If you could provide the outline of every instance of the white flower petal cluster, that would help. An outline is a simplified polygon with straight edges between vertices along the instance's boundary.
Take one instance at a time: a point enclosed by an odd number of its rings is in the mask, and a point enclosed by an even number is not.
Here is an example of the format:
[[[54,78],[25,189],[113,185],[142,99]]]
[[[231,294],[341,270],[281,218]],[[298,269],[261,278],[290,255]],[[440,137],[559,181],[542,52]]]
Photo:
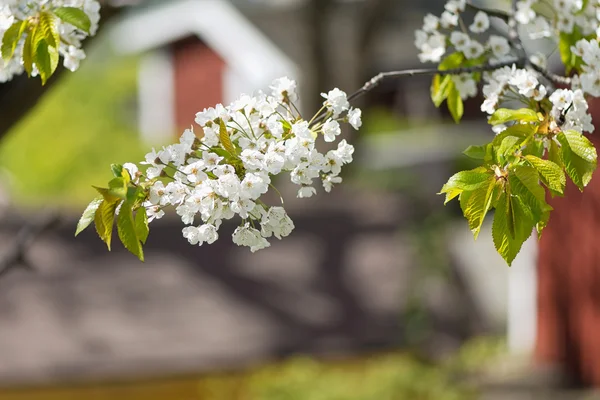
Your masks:
[[[526,31],[531,39],[537,39],[553,36],[553,29],[566,33],[572,33],[576,27],[581,34],[587,36],[597,32],[599,26],[597,14],[600,8],[600,4],[596,1],[568,0],[554,0],[550,1],[530,0],[522,0],[517,2],[517,11],[514,17],[518,23],[524,25]],[[534,11],[534,7],[537,3],[544,4],[544,8],[551,4],[555,18],[549,20],[545,16],[539,15]]]
[[[483,92],[485,99],[481,106],[481,110],[489,114],[493,114],[500,104],[505,94],[509,92],[526,102],[530,99],[537,101],[541,101],[546,97],[547,93],[546,86],[539,82],[537,73],[529,69],[518,69],[514,64],[511,68],[507,66],[496,70],[490,73],[484,74],[485,85],[483,87]]]
[[[196,114],[196,123],[201,127],[203,135],[197,137],[192,129],[185,130],[178,143],[148,153],[142,163],[146,168],[144,173],[133,172],[132,176],[143,176],[142,186],[147,185],[149,192],[144,204],[150,221],[163,217],[165,207],[173,207],[186,226],[182,234],[193,246],[216,241],[221,223],[238,215],[243,221],[233,234],[232,239],[237,245],[250,247],[251,252],[270,246],[268,239],[273,236],[279,239],[288,236],[295,226],[282,206],[269,206],[261,200],[272,186],[273,176],[288,172],[290,181],[299,186],[297,196],[302,198],[316,195],[315,180],[320,179],[325,190],[329,192],[333,185],[342,182],[340,175],[342,167],[352,161],[354,148],[344,140],[339,141],[336,148],[325,153],[318,152],[316,141],[320,134],[326,142],[336,142],[341,132],[341,122],[346,122],[357,130],[361,125],[361,110],[351,107],[346,94],[338,88],[326,93],[322,111],[309,121],[302,119],[292,101],[298,99],[295,81],[281,77],[272,83],[270,95],[260,92],[254,96],[243,95],[229,106],[217,105]]]
[[[581,133],[586,132],[592,133],[594,129],[591,116],[588,112],[588,104],[581,89],[572,90],[564,89],[558,89],[553,92],[549,99],[553,106],[551,115],[554,119],[553,123],[556,124],[556,121],[562,121],[561,129],[566,130],[575,130]]]
[[[18,20],[25,20],[35,16],[42,10],[51,10],[61,7],[74,7],[83,10],[91,21],[90,35],[96,35],[100,18],[100,3],[96,0],[1,0],[0,5],[0,38],[2,38],[7,29]],[[59,53],[63,58],[63,66],[72,71],[77,70],[81,61],[87,56],[82,49],[82,42],[89,34],[57,19],[57,27],[61,40],[59,47]],[[22,63],[24,38],[20,40],[13,57],[9,62],[0,61],[0,83],[9,81],[15,76],[24,73],[24,68]],[[37,71],[33,70],[35,76]]]

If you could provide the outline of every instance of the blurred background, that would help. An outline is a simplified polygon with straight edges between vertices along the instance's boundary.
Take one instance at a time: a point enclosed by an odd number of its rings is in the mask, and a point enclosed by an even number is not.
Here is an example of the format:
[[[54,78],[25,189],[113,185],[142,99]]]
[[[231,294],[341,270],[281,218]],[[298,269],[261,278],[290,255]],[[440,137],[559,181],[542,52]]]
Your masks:
[[[412,39],[426,12],[441,14],[444,0],[124,0],[105,3],[101,33],[86,44],[88,58],[77,73],[59,73],[45,91],[36,80],[18,79],[0,87],[0,399],[242,399],[249,400],[294,399],[543,399],[591,393],[568,389],[555,369],[533,362],[537,331],[536,240],[529,240],[510,269],[494,251],[489,220],[475,243],[456,203],[446,206],[436,193],[453,172],[475,166],[460,152],[469,145],[486,143],[492,134],[479,110],[480,98],[466,101],[464,122],[455,126],[444,107],[436,110],[429,97],[430,76],[387,81],[359,101],[365,123],[359,133],[344,133],[357,150],[341,186],[310,199],[295,199],[295,189],[280,182],[287,208],[297,227],[291,236],[254,255],[227,239],[235,225],[225,226],[221,239],[211,246],[191,247],[181,235],[181,222],[173,214],[153,223],[144,265],[117,244],[110,254],[91,228],[73,239],[77,218],[94,195],[91,185],[103,185],[110,177],[110,163],[138,162],[151,147],[170,143],[191,124],[197,111],[257,89],[267,90],[272,78],[287,75],[300,81],[302,112],[310,116],[320,107],[320,93],[336,86],[350,93],[378,72],[420,67]]]

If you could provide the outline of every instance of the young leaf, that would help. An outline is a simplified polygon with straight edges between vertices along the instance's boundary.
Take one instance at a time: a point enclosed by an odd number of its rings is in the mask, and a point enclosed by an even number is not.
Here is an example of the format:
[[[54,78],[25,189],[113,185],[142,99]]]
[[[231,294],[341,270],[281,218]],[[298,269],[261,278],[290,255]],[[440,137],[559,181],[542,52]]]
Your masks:
[[[545,150],[544,144],[544,140],[534,139],[533,140],[529,140],[527,144],[523,149],[522,151],[522,155],[532,155],[541,159],[543,155]]]
[[[531,109],[526,108],[522,108],[517,110],[508,109],[504,108],[500,108],[493,113],[488,122],[492,125],[502,124],[507,122],[514,121],[519,121],[520,123],[535,122],[540,122],[541,119],[537,112]]]
[[[512,196],[518,196],[529,209],[536,220],[536,222],[542,219],[544,214],[552,210],[545,200],[545,192],[539,181],[539,173],[532,167],[521,165],[517,165],[510,172],[508,179]]]
[[[464,107],[462,99],[459,92],[453,84],[447,99],[448,108],[455,122],[459,123],[464,113]]]
[[[58,65],[59,58],[58,51],[54,48],[49,46],[45,39],[43,39],[38,42],[34,56],[34,62],[37,67],[42,81],[43,86],[52,75],[55,71]]]
[[[6,63],[11,59],[16,49],[18,43],[29,23],[25,21],[16,21],[5,31],[2,40],[2,44],[1,49],[2,57]]]
[[[225,150],[232,156],[236,154],[236,151],[234,145],[232,144],[230,136],[225,125],[224,121],[221,120],[220,123],[219,138],[222,145]]]
[[[524,243],[530,236],[535,225],[532,217],[524,204],[519,198],[506,193],[502,193],[497,205],[492,226],[492,235],[495,248],[508,264],[510,266]],[[513,229],[512,235],[509,226]]]
[[[124,200],[127,196],[127,191],[128,187],[127,184],[126,179],[122,177],[114,178],[109,182],[109,188],[108,190],[111,196],[117,197]]]
[[[465,217],[468,221],[470,229],[473,233],[475,239],[477,239],[486,214],[491,207],[494,190],[496,186],[496,180],[493,176],[489,176],[488,180],[481,186],[472,192],[469,196],[463,211]]]
[[[98,208],[103,201],[103,197],[99,197],[90,202],[84,211],[78,223],[75,235],[76,236],[89,226],[94,220],[95,215]]]
[[[445,70],[454,69],[460,67],[465,61],[465,55],[461,52],[456,52],[450,54],[443,59],[440,63],[438,67],[439,70]]]
[[[466,150],[463,151],[463,154],[473,159],[476,159],[481,160],[485,159],[487,154],[488,154],[488,149],[489,143],[488,145],[484,145],[478,146],[473,145],[469,146]]]
[[[116,201],[110,202],[104,199],[100,204],[95,214],[94,220],[95,222],[96,230],[99,236],[107,245],[109,251],[111,250],[111,246],[112,230],[114,222],[115,212],[117,206],[119,202],[118,200]]]
[[[123,171],[123,166],[120,164],[111,164],[111,170],[115,178],[116,177],[122,177]]]
[[[148,222],[147,211],[145,207],[141,207],[136,211],[135,220],[135,226],[136,232],[142,244],[145,244],[149,233],[149,227]]]
[[[524,157],[537,171],[542,181],[554,195],[563,195],[566,184],[566,177],[562,167],[551,161],[542,159],[532,155],[528,155]]]
[[[60,37],[56,25],[55,17],[53,14],[46,12],[39,13],[38,33],[41,37],[46,40],[47,44],[51,47],[58,49],[60,42]]]
[[[563,132],[565,137],[569,144],[569,146],[573,152],[575,154],[580,157],[584,160],[590,163],[597,163],[597,153],[595,148],[593,144],[582,134],[576,131],[572,130],[568,130]]]
[[[435,106],[439,107],[448,96],[450,92],[454,87],[454,84],[452,80],[450,74],[443,77],[439,75],[435,75],[432,82],[431,89],[431,98]]]
[[[571,179],[581,191],[591,181],[592,175],[596,168],[597,164],[597,160],[596,151],[592,144],[582,135],[574,131],[560,132],[556,137],[561,145],[562,161],[564,162],[565,170]]]
[[[120,210],[117,222],[118,236],[123,244],[130,252],[138,257],[142,261],[144,261],[143,249],[136,228],[132,211],[132,204],[129,202],[124,202]]]
[[[559,166],[559,167],[564,168],[564,163],[562,158],[562,154],[561,150],[555,140],[550,140],[550,146],[548,150],[548,160],[553,162]]]
[[[501,163],[504,164],[507,157],[514,156],[514,154],[519,147],[520,142],[521,144],[521,139],[517,137],[513,136],[507,136],[502,141],[497,151],[497,156]]]
[[[436,107],[439,107],[445,99],[447,99],[451,92],[455,87],[455,86],[450,75],[443,76],[435,75],[432,80],[431,93],[431,97],[433,102]],[[461,66],[465,60],[464,54],[461,52],[455,52],[445,57],[441,62],[438,67],[439,70],[445,70],[457,68]]]
[[[477,189],[484,185],[492,175],[492,172],[483,167],[479,167],[472,170],[458,172],[451,177],[446,184],[444,184],[439,194],[446,194],[445,204],[464,191],[472,191]]]
[[[506,137],[516,137],[522,139],[524,139],[536,133],[537,129],[538,128],[536,124],[516,124],[511,126],[504,130],[494,137],[492,143],[495,147],[499,146]]]
[[[91,22],[87,14],[82,10],[78,8],[74,7],[61,7],[54,10],[54,14],[60,18],[63,22],[68,23],[81,30],[90,34]]]
[[[32,43],[33,37],[35,33],[35,27],[32,32],[27,35],[24,43],[23,52],[23,64],[24,68],[28,75],[30,78],[33,70],[34,54]]]

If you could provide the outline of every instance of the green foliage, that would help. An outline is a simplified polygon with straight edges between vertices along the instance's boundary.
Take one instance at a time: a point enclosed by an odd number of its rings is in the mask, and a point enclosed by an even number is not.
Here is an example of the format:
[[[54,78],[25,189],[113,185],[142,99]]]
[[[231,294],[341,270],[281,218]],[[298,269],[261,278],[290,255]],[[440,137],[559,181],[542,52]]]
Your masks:
[[[37,107],[22,120],[0,143],[0,166],[10,178],[12,195],[17,203],[26,206],[48,205],[64,207],[84,207],[90,200],[90,182],[99,185],[107,180],[106,165],[127,160],[142,159],[147,146],[141,143],[136,125],[134,102],[136,90],[137,64],[135,59],[121,59],[113,57],[102,49],[92,49],[89,53],[90,62],[83,65],[77,73],[64,76],[41,100]]]
[[[54,10],[54,14],[60,18],[63,22],[68,23],[81,30],[87,33],[89,33],[91,25],[91,21],[87,15],[84,11],[78,8],[74,7],[61,7]]]
[[[138,257],[142,261],[144,261],[144,257],[143,253],[142,244],[146,240],[148,233],[146,232],[141,232],[137,226],[133,214],[133,210],[134,204],[128,200],[122,203],[118,217],[117,225],[119,238],[123,244],[130,252]],[[140,233],[145,234],[142,241]]]
[[[1,50],[3,61],[9,61],[14,55],[18,43],[24,38],[23,56],[23,65],[29,77],[33,74],[33,66],[37,67],[43,86],[57,69],[59,61],[59,50],[61,39],[57,27],[57,18],[76,27],[88,34],[92,23],[84,11],[75,7],[61,7],[51,11],[43,8],[35,18],[29,18],[23,21],[17,19],[3,36]]]
[[[459,93],[450,75],[443,76],[439,75],[435,75],[432,82],[431,91],[431,97],[436,107],[438,107],[442,104],[444,100],[447,100],[448,108],[453,118],[456,123],[460,122],[464,111],[463,103]],[[462,52],[454,52],[443,59],[438,68],[440,70],[447,70],[461,67],[465,62],[465,58]]]
[[[16,21],[5,32],[3,37],[1,50],[2,54],[2,58],[6,61],[11,59],[16,49],[18,43],[28,25],[27,21]]]
[[[78,223],[77,228],[75,235],[76,237],[80,233],[85,229],[94,221],[96,212],[100,205],[104,199],[103,197],[98,197],[92,201],[87,207],[84,211],[83,214]]]
[[[558,134],[557,139],[561,146],[562,154],[561,152],[563,162],[568,175],[581,191],[590,182],[592,175],[597,165],[597,155],[596,150],[592,143],[581,134],[575,131],[566,131]]]
[[[579,40],[584,39],[590,40],[595,38],[595,34],[584,36],[580,31],[576,25],[571,33],[561,32],[559,38],[558,49],[567,74],[568,76],[572,71],[581,72],[582,59],[571,51],[571,47],[575,45]]]
[[[119,164],[112,164],[111,168],[114,178],[109,181],[108,188],[94,187],[103,197],[94,201],[85,210],[78,225],[76,236],[90,224],[93,218],[97,232],[100,238],[106,243],[109,250],[111,249],[112,230],[115,218],[117,219],[117,226],[118,236],[125,248],[135,255],[142,261],[144,261],[143,247],[149,234],[148,218],[146,210],[142,204],[148,194],[148,183],[137,184],[132,181],[128,171]]]
[[[479,233],[485,216],[489,210],[496,208],[492,229],[493,241],[498,252],[510,265],[535,227],[539,236],[548,222],[552,209],[546,201],[546,188],[552,196],[563,196],[565,188],[567,175],[582,190],[590,181],[597,164],[597,153],[592,143],[579,132],[573,131],[548,130],[548,122],[542,113],[532,109],[523,108],[517,110],[499,109],[490,117],[490,124],[514,123],[485,145],[469,147],[464,153],[472,158],[482,160],[482,166],[469,171],[462,171],[452,176],[439,193],[446,194],[445,203],[458,196],[463,213],[476,239]]]

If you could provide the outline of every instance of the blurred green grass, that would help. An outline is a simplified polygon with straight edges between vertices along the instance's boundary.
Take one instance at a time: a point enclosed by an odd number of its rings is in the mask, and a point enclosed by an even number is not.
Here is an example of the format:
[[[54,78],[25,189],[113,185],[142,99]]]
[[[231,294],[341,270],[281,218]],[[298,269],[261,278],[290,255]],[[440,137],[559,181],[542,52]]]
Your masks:
[[[86,61],[77,73],[67,73],[42,99],[40,103],[0,142],[0,164],[4,177],[8,176],[8,184],[11,195],[15,203],[24,206],[52,205],[70,207],[83,205],[96,196],[91,185],[104,185],[110,177],[110,164],[116,162],[139,161],[143,156],[145,147],[140,141],[136,125],[136,102],[137,60],[133,58],[115,58],[100,50]]]
[[[457,353],[438,363],[431,363],[405,353],[394,352],[334,361],[320,361],[306,357],[296,357],[283,362],[256,368],[243,372],[209,374],[198,377],[156,379],[147,381],[97,384],[67,385],[63,387],[20,389],[0,389],[0,397],[4,400],[74,400],[86,399],[164,400],[394,400],[398,399],[423,400],[467,400],[477,398],[476,388],[465,379],[466,375],[479,371],[504,351],[504,340],[491,337],[481,337],[469,342]]]

